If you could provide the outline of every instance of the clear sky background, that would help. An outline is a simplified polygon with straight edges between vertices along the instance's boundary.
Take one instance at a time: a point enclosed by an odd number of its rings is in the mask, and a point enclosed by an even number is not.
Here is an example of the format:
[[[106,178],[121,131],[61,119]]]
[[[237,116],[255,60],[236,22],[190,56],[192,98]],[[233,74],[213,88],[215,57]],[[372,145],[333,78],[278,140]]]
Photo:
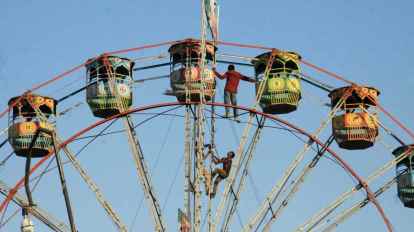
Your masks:
[[[298,52],[305,59],[330,70],[358,83],[373,86],[381,90],[380,103],[410,128],[414,128],[412,107],[414,80],[413,52],[414,28],[413,2],[406,0],[397,1],[315,0],[302,1],[296,0],[286,1],[264,0],[253,1],[239,0],[222,0],[220,16],[220,40],[263,45]],[[62,1],[4,0],[0,8],[0,85],[1,109],[5,108],[10,97],[23,93],[33,85],[47,80],[102,52],[192,37],[200,37],[200,2],[187,0],[175,1],[152,0],[148,1],[119,0],[115,1]],[[118,134],[98,139],[81,154],[80,159],[125,221],[132,231],[152,231],[152,226],[148,211],[142,206],[137,215],[143,192],[138,187],[125,135]],[[183,133],[183,122],[182,118],[164,117],[144,125],[138,131],[151,171],[170,232],[175,230],[177,208],[182,207],[183,187],[182,169]],[[241,223],[246,223],[261,200],[280,177],[290,161],[303,144],[287,132],[269,129],[264,132],[251,170],[252,180],[246,186],[238,218],[234,219],[233,231],[238,231]],[[291,231],[341,193],[356,184],[339,166],[324,158],[280,220],[275,224],[274,231]],[[112,231],[113,227],[79,176],[68,166],[67,175],[79,231]],[[384,134],[373,148],[362,151],[345,151],[333,145],[334,149],[364,177],[391,159],[390,150],[398,145]],[[304,85],[304,98],[298,111],[283,117],[312,133],[326,117],[328,109],[321,104],[328,102],[327,93]],[[66,222],[64,205],[60,192],[57,174],[55,170],[45,177],[34,194],[36,202]],[[396,231],[411,231],[414,211],[403,207],[398,200],[395,186],[379,198]],[[139,106],[176,100],[161,94],[170,86],[167,79],[136,85],[133,106]],[[85,103],[58,120],[58,132],[65,138],[97,120],[90,112]],[[368,206],[340,227],[337,231],[386,231],[375,208]],[[218,148],[221,154],[236,147],[244,125],[219,120],[218,125]],[[58,98],[84,85],[84,69],[38,92]],[[11,185],[23,175],[24,160],[14,157],[0,168],[0,178]],[[242,82],[239,97],[240,105],[251,105],[254,93],[251,85]],[[345,84],[305,67],[304,72],[335,87],[340,87]],[[219,52],[252,56],[259,55],[260,50],[220,47]],[[381,113],[381,121],[407,143],[413,143],[411,139]],[[168,46],[148,51],[129,53],[124,56],[135,58],[167,52]],[[134,74],[136,79],[168,74],[168,67]],[[61,111],[85,100],[84,93],[58,106]],[[17,215],[2,231],[18,231],[21,217]],[[394,175],[394,169],[372,185],[373,190]],[[7,146],[0,151],[1,160],[12,150]],[[236,67],[251,77],[254,71],[250,68]],[[217,98],[221,101],[223,84],[219,82]],[[37,231],[48,231],[40,222],[36,221]],[[76,152],[86,141],[71,145]],[[1,129],[8,125],[5,117],[0,120]],[[324,141],[330,134],[330,127],[321,136]],[[110,130],[121,128],[122,124],[117,121]],[[138,122],[148,116],[137,115],[133,118]],[[355,197],[353,202],[364,197],[362,193]],[[10,206],[8,215],[18,208]],[[226,66],[218,66],[219,71],[224,71]],[[154,63],[136,63],[142,66]],[[175,113],[183,115],[181,109]]]

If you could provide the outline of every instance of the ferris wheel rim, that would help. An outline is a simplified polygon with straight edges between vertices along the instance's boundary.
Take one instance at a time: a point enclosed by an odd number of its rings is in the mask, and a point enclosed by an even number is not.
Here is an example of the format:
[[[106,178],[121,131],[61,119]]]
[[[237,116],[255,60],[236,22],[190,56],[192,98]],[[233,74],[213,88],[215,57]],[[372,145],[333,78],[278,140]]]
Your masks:
[[[182,106],[195,105],[200,103],[197,102],[168,102],[146,105],[133,108],[126,111],[110,117],[96,121],[90,125],[80,130],[58,145],[58,150],[66,146],[75,141],[79,137],[91,130],[106,123],[128,115],[143,111],[165,107]],[[361,186],[367,194],[369,199],[375,206],[387,227],[392,228],[391,224],[382,207],[373,193],[368,184],[353,168],[334,151],[327,146],[326,150],[331,156],[343,166],[343,170],[350,174]],[[204,105],[223,107],[229,107],[245,111],[251,114],[259,115],[278,122],[300,133],[319,145],[324,147],[324,142],[323,142],[305,130],[286,120],[274,115],[265,113],[256,109],[244,106],[227,104],[214,102],[208,102]],[[4,209],[7,206],[17,192],[22,186],[24,182],[24,177],[18,181],[12,189],[4,201],[0,204],[0,214]],[[34,165],[32,167],[30,171],[30,175],[36,171],[46,160],[53,156],[54,153],[52,149],[46,156],[42,158]]]

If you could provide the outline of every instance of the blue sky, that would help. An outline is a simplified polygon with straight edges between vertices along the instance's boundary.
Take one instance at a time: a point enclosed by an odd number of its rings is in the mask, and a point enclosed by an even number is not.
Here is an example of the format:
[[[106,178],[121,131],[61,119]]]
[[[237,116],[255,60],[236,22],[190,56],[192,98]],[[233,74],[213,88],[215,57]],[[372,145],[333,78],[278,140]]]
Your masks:
[[[373,86],[381,90],[380,103],[410,128],[414,128],[411,90],[414,86],[414,66],[412,61],[414,33],[413,2],[406,0],[396,2],[380,0],[374,1],[339,0],[279,1],[266,0],[254,1],[222,0],[220,4],[220,38],[225,41],[264,45],[298,52],[308,61],[326,68],[358,83]],[[0,11],[0,80],[1,109],[5,108],[10,97],[20,94],[35,84],[42,82],[102,52],[191,37],[198,37],[200,33],[200,1],[134,1],[130,0],[108,1],[62,1],[4,0]],[[143,207],[135,223],[133,219],[143,193],[138,187],[125,136],[121,134],[102,138],[90,146],[79,158],[99,184],[133,231],[150,231],[152,227],[148,211]],[[183,141],[183,119],[164,117],[142,127],[138,130],[150,166],[155,166],[153,180],[165,210],[167,224],[172,231],[176,228],[176,211],[182,204],[182,171],[169,194],[169,187],[177,170],[183,171],[180,165]],[[256,195],[251,184],[246,187],[245,203],[239,211],[244,224],[255,210],[256,198],[260,201],[278,179],[295,153],[301,149],[302,143],[292,136],[277,130],[269,130],[264,133],[252,169],[252,176],[259,189]],[[342,192],[355,184],[342,170],[326,159],[320,164],[284,215],[282,220],[275,224],[275,230],[290,231]],[[67,171],[80,231],[107,231],[113,227],[74,170],[68,166]],[[304,98],[298,111],[283,117],[312,133],[328,113],[320,104],[328,101],[326,93],[304,85]],[[350,152],[332,147],[364,177],[391,159],[387,146],[393,148],[398,145],[384,134],[380,143],[368,150]],[[34,196],[39,203],[61,219],[66,220],[56,171],[43,180]],[[396,195],[395,186],[379,199],[397,232],[411,228],[414,211],[403,208]],[[137,85],[135,89],[134,107],[175,100],[162,94],[169,84],[166,79]],[[85,103],[60,119],[57,126],[62,137],[67,137],[97,120],[91,114]],[[385,230],[375,209],[369,206],[339,228],[338,231],[381,231]],[[220,153],[236,148],[243,126],[221,121],[218,125],[218,143]],[[82,70],[39,92],[59,97],[85,84],[84,71]],[[11,184],[23,175],[23,160],[14,157],[5,167],[0,167],[0,178]],[[250,105],[253,98],[253,87],[242,82],[239,97],[240,105]],[[219,52],[254,56],[262,51],[221,46]],[[339,88],[344,84],[305,67],[303,72]],[[409,144],[413,140],[380,113],[381,121]],[[168,48],[164,47],[153,50],[124,54],[128,57],[134,58],[165,53]],[[135,74],[135,79],[168,74],[168,67]],[[60,111],[85,100],[82,94],[59,106]],[[18,215],[3,231],[16,231],[21,219]],[[392,169],[385,177],[374,183],[373,190],[395,173]],[[243,74],[254,75],[251,68],[237,67]],[[219,82],[218,99],[222,98],[223,83]],[[5,117],[0,120],[1,129],[8,125]],[[37,220],[38,232],[47,230]],[[330,127],[321,135],[323,141],[330,132]],[[12,149],[6,146],[0,153],[4,155]],[[136,115],[136,121],[142,120],[146,115]],[[240,229],[236,219],[233,231]],[[75,151],[83,144],[72,144]],[[117,122],[112,129],[120,128],[122,124]],[[354,200],[360,199],[365,195],[361,193]],[[225,66],[218,66],[219,71],[224,71]],[[136,64],[142,67],[150,62]]]

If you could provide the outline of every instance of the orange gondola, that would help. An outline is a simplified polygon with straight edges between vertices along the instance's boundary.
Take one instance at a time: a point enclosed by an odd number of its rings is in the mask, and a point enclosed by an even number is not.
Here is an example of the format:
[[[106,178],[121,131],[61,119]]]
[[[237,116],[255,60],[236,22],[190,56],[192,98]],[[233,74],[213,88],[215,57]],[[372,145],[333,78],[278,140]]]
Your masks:
[[[342,148],[351,150],[364,149],[373,146],[378,135],[378,122],[377,115],[374,111],[375,111],[380,92],[376,89],[371,87],[353,86],[348,86],[346,87],[339,88],[330,92],[329,96],[331,100],[332,109],[336,106],[341,99],[344,101],[338,113],[333,117],[332,122],[333,134],[338,145]]]
[[[36,95],[26,95],[12,98],[8,101],[9,107],[13,105],[12,109],[12,113],[9,118],[8,140],[17,156],[26,157],[30,155],[32,157],[42,157],[48,154],[53,145],[52,137],[50,133],[38,132],[39,129],[52,132],[56,129],[52,118],[56,116],[56,109],[57,101],[54,99],[49,97]],[[39,134],[35,140],[37,132]]]

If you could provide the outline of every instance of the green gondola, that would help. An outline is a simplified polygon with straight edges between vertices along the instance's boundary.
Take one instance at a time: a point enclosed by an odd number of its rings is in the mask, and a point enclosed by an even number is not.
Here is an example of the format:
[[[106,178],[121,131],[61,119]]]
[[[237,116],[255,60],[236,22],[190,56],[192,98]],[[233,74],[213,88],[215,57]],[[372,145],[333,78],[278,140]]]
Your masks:
[[[102,56],[96,59],[91,59],[87,61],[87,81],[86,100],[95,117],[107,118],[129,109],[133,102],[133,95],[132,90],[133,80],[132,69],[135,64],[131,60],[114,56]]]
[[[397,157],[406,152],[409,152],[408,157],[399,162],[396,166],[397,176],[397,185],[398,195],[400,199],[404,206],[410,208],[414,208],[414,171],[413,173],[414,165],[414,145],[407,146],[402,146],[398,148],[393,151],[393,155]],[[408,149],[412,149],[410,152]]]

